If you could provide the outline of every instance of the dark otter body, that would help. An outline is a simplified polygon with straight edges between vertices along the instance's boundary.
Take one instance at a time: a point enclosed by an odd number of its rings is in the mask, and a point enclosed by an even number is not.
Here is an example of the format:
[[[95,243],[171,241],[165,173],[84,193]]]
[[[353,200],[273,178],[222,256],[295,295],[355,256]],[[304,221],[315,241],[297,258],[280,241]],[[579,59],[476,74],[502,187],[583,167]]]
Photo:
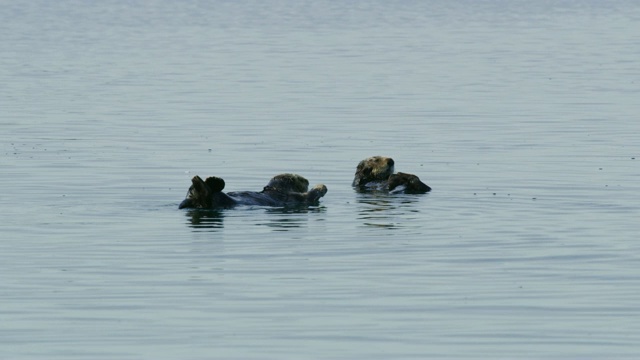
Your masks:
[[[417,194],[429,192],[431,188],[422,182],[416,175],[399,172],[394,175],[394,167],[395,163],[393,159],[387,157],[377,156],[373,156],[363,160],[358,164],[352,186],[359,191],[367,192],[368,191],[381,191],[397,193]]]
[[[271,179],[269,183],[261,192],[245,191],[224,193],[225,181],[217,177],[210,177],[203,181],[199,176],[195,176],[186,198],[180,203],[179,208],[200,208],[204,209],[227,208],[239,205],[278,206],[291,206],[314,205],[327,191],[326,185],[317,185],[308,192],[308,182],[304,177],[293,174],[280,174]]]
[[[387,183],[388,191],[393,192],[400,192],[408,194],[418,194],[425,193],[431,191],[431,188],[420,180],[416,175],[399,172],[390,176]]]

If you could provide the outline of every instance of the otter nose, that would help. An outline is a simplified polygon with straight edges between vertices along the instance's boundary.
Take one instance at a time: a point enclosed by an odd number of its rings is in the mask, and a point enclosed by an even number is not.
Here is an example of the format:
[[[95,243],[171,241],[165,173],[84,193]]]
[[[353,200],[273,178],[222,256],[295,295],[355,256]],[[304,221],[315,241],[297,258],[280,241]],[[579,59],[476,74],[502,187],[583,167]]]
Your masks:
[[[394,166],[394,160],[390,158],[387,160],[388,167],[389,166]]]

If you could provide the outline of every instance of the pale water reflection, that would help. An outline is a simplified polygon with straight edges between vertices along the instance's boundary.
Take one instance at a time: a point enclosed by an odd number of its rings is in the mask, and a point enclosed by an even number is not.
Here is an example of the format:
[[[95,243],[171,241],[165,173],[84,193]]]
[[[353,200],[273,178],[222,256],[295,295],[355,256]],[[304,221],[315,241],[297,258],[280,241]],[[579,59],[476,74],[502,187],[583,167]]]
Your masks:
[[[418,202],[422,201],[427,202],[429,194],[388,194],[381,192],[379,193],[358,193],[356,199],[358,207],[354,208],[362,225],[367,226],[394,229],[410,226],[417,227],[416,221],[421,221],[419,212],[426,207],[424,203],[418,206]]]
[[[207,229],[217,230],[224,227],[224,222],[225,216],[232,212],[234,217],[246,219],[247,223],[271,228],[275,231],[286,231],[293,228],[305,227],[308,220],[307,214],[321,213],[326,212],[326,208],[322,206],[302,207],[278,207],[274,208],[254,206],[240,206],[232,209],[190,209],[185,211],[188,226],[198,230]]]

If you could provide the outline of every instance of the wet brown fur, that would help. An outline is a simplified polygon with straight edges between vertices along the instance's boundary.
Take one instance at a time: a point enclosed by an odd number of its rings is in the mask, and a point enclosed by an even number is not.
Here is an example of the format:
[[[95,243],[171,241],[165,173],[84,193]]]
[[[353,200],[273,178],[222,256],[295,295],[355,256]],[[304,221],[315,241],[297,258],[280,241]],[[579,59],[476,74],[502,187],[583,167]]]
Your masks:
[[[429,186],[425,184],[415,175],[401,172],[394,174],[394,167],[395,163],[392,158],[381,156],[374,156],[362,160],[357,166],[352,186],[361,191],[382,191],[410,193],[425,193],[431,190]]]

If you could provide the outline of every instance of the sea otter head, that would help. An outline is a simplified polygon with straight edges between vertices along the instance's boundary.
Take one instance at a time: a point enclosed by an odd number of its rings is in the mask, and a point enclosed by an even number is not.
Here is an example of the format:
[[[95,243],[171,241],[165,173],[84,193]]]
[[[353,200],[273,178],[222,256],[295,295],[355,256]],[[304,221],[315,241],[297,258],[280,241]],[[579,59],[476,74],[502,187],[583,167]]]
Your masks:
[[[305,193],[308,191],[308,187],[309,183],[307,179],[299,175],[295,174],[286,173],[277,175],[271,179],[265,188],[265,190],[275,190],[286,193],[294,192],[295,193]]]
[[[394,173],[394,161],[392,158],[380,156],[375,156],[364,159],[360,162],[357,167],[354,180],[352,186],[363,186],[371,182],[385,181]]]

